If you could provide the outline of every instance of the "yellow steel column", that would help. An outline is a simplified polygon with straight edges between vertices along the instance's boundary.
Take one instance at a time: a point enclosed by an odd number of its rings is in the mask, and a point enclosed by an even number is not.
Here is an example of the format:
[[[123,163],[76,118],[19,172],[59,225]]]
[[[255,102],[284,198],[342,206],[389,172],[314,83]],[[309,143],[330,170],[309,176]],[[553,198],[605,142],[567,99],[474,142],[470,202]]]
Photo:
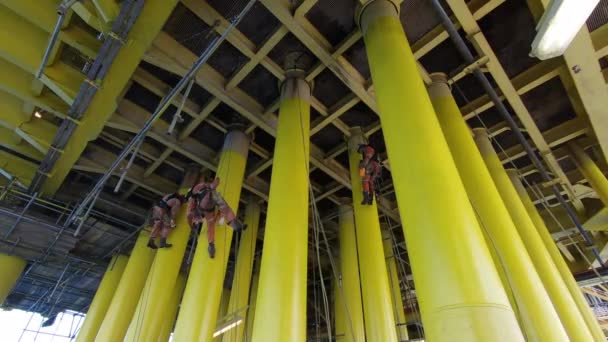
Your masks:
[[[207,247],[206,226],[205,222],[198,242],[183,298],[175,329],[175,341],[209,341],[215,331],[218,311],[233,233],[232,228],[217,224],[215,236],[216,254],[214,260],[209,257]],[[221,179],[217,190],[223,197],[229,206],[236,212],[238,207],[247,158],[249,143],[249,138],[242,131],[232,130],[226,135],[216,176]]]
[[[259,277],[259,273],[261,264],[261,259],[262,258],[258,257],[253,270],[253,274],[251,282],[251,289],[249,299],[249,303],[247,311],[246,322],[246,328],[245,335],[243,338],[243,342],[251,342],[252,338],[253,328],[253,324],[255,316],[255,312]]]
[[[115,292],[128,261],[128,257],[123,255],[115,255],[112,259],[97,290],[89,309],[86,314],[85,320],[79,331],[76,342],[93,342],[98,332],[105,315],[110,305]]]
[[[0,304],[2,304],[12,289],[15,285],[26,265],[27,264],[25,260],[19,257],[0,253]]]
[[[249,301],[249,293],[258,231],[260,214],[261,210],[260,205],[251,198],[245,209],[245,215],[244,220],[248,227],[246,231],[242,234],[239,245],[235,270],[232,284],[230,301],[228,305],[228,312],[244,320],[243,322],[232,329],[223,334],[223,341],[227,342],[238,341],[242,341],[247,315],[246,307]]]
[[[123,340],[135,311],[143,288],[146,281],[146,277],[154,259],[155,252],[146,246],[149,238],[149,233],[145,231],[140,232],[125,269],[121,277],[120,282],[114,293],[112,300],[97,334],[95,342],[111,342]]]
[[[508,175],[534,224],[560,275],[567,287],[570,294],[576,303],[576,306],[581,313],[589,329],[594,337],[595,341],[605,341],[605,335],[598,322],[596,317],[582,293],[574,277],[562,256],[537,209],[520,180],[515,169],[507,170]]]
[[[384,227],[382,231],[383,244],[385,257],[389,280],[391,287],[391,295],[396,324],[396,328],[399,341],[409,340],[409,336],[407,328],[404,306],[401,290],[396,258],[394,252],[392,237],[388,227]]]
[[[576,142],[573,142],[567,145],[579,170],[589,182],[598,195],[599,197],[606,207],[608,207],[608,180],[606,177],[596,164]]]
[[[359,259],[357,249],[357,238],[355,230],[355,223],[352,206],[348,205],[342,205],[339,209],[339,229],[340,259],[341,281],[336,288],[337,289],[336,298],[340,298],[339,303],[343,308],[338,308],[336,303],[336,313],[342,312],[342,321],[338,322],[338,315],[336,314],[336,334],[338,331],[338,323],[342,325],[342,332],[344,336],[342,340],[346,342],[361,342],[365,341],[365,329],[364,325],[359,266]]]
[[[306,337],[306,311],[308,235],[309,161],[310,102],[311,87],[304,79],[304,72],[300,70],[288,70],[286,79],[281,86],[281,101],[278,120],[265,232],[261,267],[256,304],[256,318],[254,325],[252,340],[258,342],[304,342]]]
[[[572,341],[591,341],[592,337],[581,314],[576,310],[572,310],[577,306],[561,278],[556,267],[523,204],[518,195],[492,145],[485,129],[473,129],[475,140],[487,167],[524,244],[541,280],[566,331]]]
[[[173,291],[168,305],[168,309],[166,312],[166,319],[162,322],[162,326],[159,335],[157,342],[166,342],[168,341],[174,326],[176,319],[179,306],[181,299],[186,283],[186,276],[183,274],[179,274]]]
[[[418,296],[427,340],[439,341],[522,341],[523,337],[496,270],[437,119],[423,82],[419,75],[417,64],[403,30],[395,5],[389,0],[367,1],[359,16],[377,99],[377,104],[391,167],[397,200],[404,225],[404,231]]]
[[[133,340],[145,342],[157,340],[162,324],[171,295],[176,283],[190,233],[190,228],[186,219],[186,204],[180,208],[176,221],[176,226],[169,235],[169,241],[173,246],[169,248],[158,249],[148,276],[146,287],[140,298],[140,303],[132,319],[138,323],[134,325]],[[184,195],[195,182],[199,173],[195,166],[187,170],[182,183],[178,191]]]
[[[377,209],[375,200],[372,205],[361,205],[362,199],[362,184],[359,172],[359,164],[361,157],[358,151],[358,146],[366,142],[361,128],[356,127],[351,129],[351,136],[348,142],[348,148],[355,220],[355,227],[359,257],[359,267],[366,336],[368,341],[397,341],[397,334],[393,311],[388,277],[383,250],[380,226]]]
[[[429,94],[448,144],[469,198],[478,214],[480,224],[487,234],[489,240],[495,247],[500,264],[504,267],[507,280],[513,292],[524,330],[528,341],[567,341],[568,337],[555,310],[522,240],[496,187],[480,153],[476,146],[469,128],[466,124],[452,95],[445,74],[431,74],[433,82],[429,88]]]

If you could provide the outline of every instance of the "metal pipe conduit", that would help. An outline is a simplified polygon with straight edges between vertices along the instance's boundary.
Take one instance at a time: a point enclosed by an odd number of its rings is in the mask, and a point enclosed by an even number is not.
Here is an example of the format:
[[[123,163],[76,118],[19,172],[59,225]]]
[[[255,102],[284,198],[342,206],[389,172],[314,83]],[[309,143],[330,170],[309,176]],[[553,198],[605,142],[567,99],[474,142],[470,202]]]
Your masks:
[[[144,0],[128,0],[123,2],[119,15],[113,25],[111,33],[106,35],[104,43],[93,65],[87,73],[87,77],[84,81],[68,112],[68,116],[61,124],[46,155],[41,162],[28,190],[30,192],[39,192],[77,127],[78,120],[82,117],[95,95],[109,68],[112,64],[118,52],[124,43],[132,26],[139,15],[144,4]],[[58,36],[63,15],[60,11],[60,17],[51,38]],[[52,48],[51,43],[44,54],[48,54]],[[76,0],[69,0],[64,3],[73,4]]]
[[[585,231],[571,206],[566,201],[562,194],[545,167],[534,151],[534,150],[522,133],[516,122],[506,108],[491,84],[479,67],[473,65],[473,74],[481,84],[484,90],[491,99],[501,116],[507,123],[524,149],[534,165],[538,170],[544,181],[552,184],[550,187],[558,201],[565,210],[568,216],[583,238],[585,243],[591,250],[600,265],[604,265],[602,259],[597,249],[594,245],[592,237]],[[460,54],[467,64],[472,65],[475,61],[472,54],[449,17],[438,0],[432,0],[432,4],[442,23]]]

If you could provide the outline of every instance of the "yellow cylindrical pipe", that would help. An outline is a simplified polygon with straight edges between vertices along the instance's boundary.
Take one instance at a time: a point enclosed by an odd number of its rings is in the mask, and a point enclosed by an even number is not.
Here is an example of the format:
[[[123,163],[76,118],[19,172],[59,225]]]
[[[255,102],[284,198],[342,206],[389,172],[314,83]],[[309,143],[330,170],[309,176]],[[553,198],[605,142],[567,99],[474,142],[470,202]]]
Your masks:
[[[249,301],[249,295],[256,243],[261,209],[258,203],[251,199],[245,209],[245,214],[244,221],[248,226],[247,230],[243,233],[240,241],[234,275],[232,284],[230,301],[228,305],[228,312],[244,320],[241,324],[223,334],[223,342],[242,341],[245,328],[245,324],[247,317],[247,312],[246,307]]]
[[[496,270],[437,119],[419,72],[417,64],[407,40],[395,6],[390,0],[376,0],[367,2],[359,17],[377,100],[377,106],[391,167],[395,190],[403,226],[427,340],[438,341],[522,341],[523,337]]]
[[[308,187],[310,112],[310,99],[311,89],[308,83],[290,71],[286,80],[282,85],[280,105],[276,137],[262,258],[256,305],[256,320],[254,321],[253,342],[303,342],[306,338],[306,304],[308,260],[308,209],[309,191]]]
[[[363,132],[359,126],[351,129],[351,136],[348,142],[348,150],[353,199],[353,205],[355,220],[355,227],[357,242],[357,248],[359,256],[359,268],[366,336],[368,341],[397,341],[397,334],[391,299],[390,286],[384,257],[378,213],[375,200],[372,205],[362,205],[362,182],[359,170],[361,156],[358,150],[358,146],[365,143]]]
[[[391,288],[391,295],[396,324],[396,328],[399,341],[409,340],[409,336],[406,323],[406,319],[403,300],[401,290],[396,258],[395,258],[392,238],[391,234],[387,229],[389,227],[383,227],[382,234],[384,251],[388,275]]]
[[[164,320],[167,306],[176,283],[190,234],[190,229],[186,217],[186,204],[180,208],[176,221],[176,227],[172,229],[168,239],[173,246],[169,248],[163,248],[158,250],[148,276],[147,285],[141,297],[137,310],[132,319],[138,323],[134,325],[133,339],[128,341],[148,342],[157,340]],[[184,195],[198,178],[199,169],[193,167],[187,171],[183,181],[178,191]]]
[[[94,342],[103,320],[110,305],[115,292],[117,288],[128,261],[128,257],[124,255],[115,255],[112,259],[101,281],[91,304],[86,314],[85,320],[79,331],[76,342]]]
[[[7,297],[21,275],[27,263],[25,260],[17,256],[9,255],[4,254],[0,253],[0,304],[2,304]]]
[[[605,335],[588,303],[578,285],[555,243],[536,207],[530,198],[515,169],[507,170],[509,177],[534,224],[560,275],[567,287],[570,294],[574,300],[579,311],[582,315],[588,328],[596,341],[605,341]]]
[[[122,341],[124,338],[136,308],[150,268],[154,259],[155,251],[147,247],[147,243],[149,239],[149,232],[141,231],[137,239],[119,283],[96,337],[95,342],[107,342]]]
[[[246,327],[245,334],[242,340],[244,342],[252,342],[253,325],[255,314],[256,302],[259,277],[259,272],[261,264],[261,258],[257,257],[253,271],[253,274],[251,282],[251,289],[249,297],[249,301],[246,318]]]
[[[431,100],[469,198],[478,215],[480,224],[487,234],[490,242],[495,247],[500,263],[505,269],[505,274],[516,301],[523,326],[528,341],[567,341],[568,337],[555,310],[513,221],[474,141],[470,130],[462,116],[449,88],[446,74],[431,74],[433,82],[428,89]]]
[[[165,342],[169,341],[170,336],[173,329],[177,314],[181,298],[185,287],[186,281],[186,276],[181,273],[178,277],[167,308],[166,315],[166,319],[162,323],[162,325],[157,342]]]
[[[492,145],[487,132],[482,128],[473,129],[475,141],[505,205],[515,225],[539,276],[570,339],[574,341],[591,341],[592,337],[580,312],[574,309],[576,305],[546,248],[540,236],[517,193]]]
[[[339,232],[340,254],[340,269],[341,279],[336,284],[338,302],[335,304],[336,316],[336,334],[341,325],[341,331],[344,335],[341,341],[350,342],[361,342],[365,341],[365,331],[361,293],[361,288],[359,266],[359,259],[357,249],[357,238],[355,230],[355,222],[352,205],[342,205],[339,209]],[[342,314],[339,322],[338,312]],[[340,309],[338,305],[342,306]]]
[[[175,329],[175,341],[210,341],[216,328],[217,316],[232,239],[233,230],[225,225],[216,225],[215,238],[216,253],[215,258],[211,259],[208,254],[207,246],[208,244],[206,235],[207,225],[205,220],[195,252]],[[226,135],[216,176],[220,181],[217,191],[232,209],[237,212],[245,170],[249,145],[249,139],[242,131],[232,130]]]
[[[608,207],[608,180],[606,177],[597,165],[579,145],[575,142],[572,142],[567,145],[575,162],[575,163],[582,174],[589,182],[605,206]]]

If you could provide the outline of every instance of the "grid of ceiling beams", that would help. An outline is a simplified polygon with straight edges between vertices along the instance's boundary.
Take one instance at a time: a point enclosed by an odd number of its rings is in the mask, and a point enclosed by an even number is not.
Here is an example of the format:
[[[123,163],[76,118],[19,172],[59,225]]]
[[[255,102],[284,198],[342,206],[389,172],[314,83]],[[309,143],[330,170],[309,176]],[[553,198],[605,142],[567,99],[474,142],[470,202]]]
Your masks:
[[[144,161],[144,166],[134,165],[127,177],[129,185],[120,195],[123,201],[134,195],[150,199],[155,195],[173,191],[178,182],[164,177],[160,170],[167,165],[181,172],[190,160],[214,172],[217,166],[219,149],[193,135],[204,123],[225,134],[228,124],[213,114],[225,105],[248,121],[247,133],[261,132],[274,138],[279,98],[265,105],[241,88],[244,81],[260,68],[271,74],[275,81],[284,80],[285,70],[269,56],[287,36],[292,36],[318,61],[307,73],[306,80],[313,81],[326,72],[331,73],[347,91],[347,95],[329,106],[314,97],[310,105],[319,115],[311,124],[312,139],[329,127],[348,137],[350,127],[340,118],[355,106],[363,104],[374,114],[376,109],[372,82],[349,61],[347,52],[362,40],[361,32],[356,28],[338,43],[332,44],[308,18],[306,14],[320,4],[318,0],[304,0],[293,8],[290,1],[262,0],[258,3],[280,23],[262,42],[257,43],[238,29],[232,31],[225,43],[247,58],[247,62],[228,77],[208,64],[196,75],[196,84],[210,95],[203,104],[187,98],[184,110],[188,122],[176,138],[165,135],[168,124],[159,119],[141,149],[139,158]],[[585,146],[593,146],[606,140],[590,123],[590,110],[597,106],[589,101],[608,101],[608,97],[593,100],[589,98],[572,73],[567,60],[555,59],[536,63],[515,75],[509,76],[478,23],[503,4],[505,0],[447,0],[455,23],[469,37],[478,59],[496,84],[497,90],[508,104],[552,172],[560,181],[577,208],[582,211],[582,203],[574,195],[573,185],[584,179],[576,170],[564,171],[560,163],[569,157],[561,145],[575,138]],[[95,143],[91,143],[73,169],[91,173],[103,173],[117,154],[113,149],[120,149],[150,115],[150,111],[124,97],[118,100],[118,108]],[[332,181],[312,184],[317,201],[343,203],[344,192],[351,188],[347,166],[339,160],[346,150],[346,144],[341,140],[328,150],[311,143],[311,172],[321,172]],[[576,115],[572,118],[546,130],[540,129],[521,97],[554,80],[559,80],[567,91]],[[58,118],[63,118],[82,77],[69,81],[63,79],[45,83],[34,95],[14,92],[14,87],[3,86],[1,90],[9,93],[25,103],[45,110]],[[183,75],[197,56],[167,32],[161,32],[144,58],[146,62],[176,75]],[[248,166],[244,189],[266,200],[269,187],[268,181],[261,176],[272,166],[272,152],[254,138],[250,150],[258,162]],[[184,0],[180,3],[218,33],[223,32],[230,23],[213,5],[214,1]],[[81,25],[70,25],[61,36],[61,42],[77,50],[83,55],[94,58],[99,45]],[[141,65],[132,77],[131,84],[136,84],[160,98],[168,93],[173,84]],[[450,38],[440,25],[431,29],[411,44],[414,54],[420,60],[437,49]],[[593,55],[596,61],[608,56],[608,26],[604,25],[591,32],[582,32],[590,42],[580,54]],[[462,114],[473,126],[476,118],[492,110],[493,104],[485,94],[461,105]],[[399,222],[399,216],[389,180],[383,186],[388,195],[379,202],[381,212]],[[504,163],[525,159],[523,148],[515,143],[500,154]],[[449,70],[452,82],[457,83],[468,76],[467,66],[461,65],[455,70]],[[378,118],[363,129],[369,138],[382,132]],[[500,121],[489,127],[491,135],[497,137],[508,133],[506,126]],[[69,70],[68,74],[80,74],[70,66],[58,60],[51,68]],[[528,164],[518,165],[523,176],[535,175],[536,170]],[[528,0],[528,6],[533,9],[543,5],[543,0]],[[421,77],[428,82],[428,71],[419,62]],[[37,23],[48,32],[50,22]],[[173,102],[176,107],[182,99],[179,95]],[[80,8],[74,16],[79,16],[87,8]],[[31,77],[32,70],[25,68],[23,72]],[[605,90],[605,75],[597,73],[602,76],[602,85]],[[36,152],[29,154],[37,161]],[[127,93],[132,85],[128,85],[123,93]],[[411,5],[412,1],[405,1],[404,6]],[[87,17],[89,24],[96,21]],[[95,13],[87,12],[89,16],[95,17]]]

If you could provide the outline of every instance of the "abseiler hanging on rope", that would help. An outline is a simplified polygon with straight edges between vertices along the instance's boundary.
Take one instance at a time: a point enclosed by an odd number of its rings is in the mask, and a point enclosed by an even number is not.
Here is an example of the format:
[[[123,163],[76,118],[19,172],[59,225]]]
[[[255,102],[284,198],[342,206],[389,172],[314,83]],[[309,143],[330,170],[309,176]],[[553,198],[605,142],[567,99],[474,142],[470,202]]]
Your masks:
[[[222,225],[225,221],[236,233],[244,230],[247,226],[238,220],[234,212],[219,193],[216,190],[220,181],[219,177],[212,180],[209,178],[191,188],[187,195],[188,200],[187,215],[188,223],[192,229],[201,228],[203,219],[207,221],[207,227],[208,251],[211,258],[215,257],[215,226],[218,221]]]
[[[376,179],[380,176],[381,167],[378,161],[375,149],[370,144],[363,145],[359,145],[358,151],[362,154],[362,159],[359,164],[360,174],[362,178],[363,198],[362,205],[372,205],[374,196],[376,192],[374,184]]]
[[[162,248],[168,248],[173,246],[166,241],[171,228],[176,228],[176,224],[175,220],[180,208],[184,201],[184,196],[178,193],[172,193],[166,195],[153,206],[152,211],[153,228],[151,232],[149,241],[147,246],[153,249]],[[160,234],[160,244],[158,247],[155,243],[155,238]]]

